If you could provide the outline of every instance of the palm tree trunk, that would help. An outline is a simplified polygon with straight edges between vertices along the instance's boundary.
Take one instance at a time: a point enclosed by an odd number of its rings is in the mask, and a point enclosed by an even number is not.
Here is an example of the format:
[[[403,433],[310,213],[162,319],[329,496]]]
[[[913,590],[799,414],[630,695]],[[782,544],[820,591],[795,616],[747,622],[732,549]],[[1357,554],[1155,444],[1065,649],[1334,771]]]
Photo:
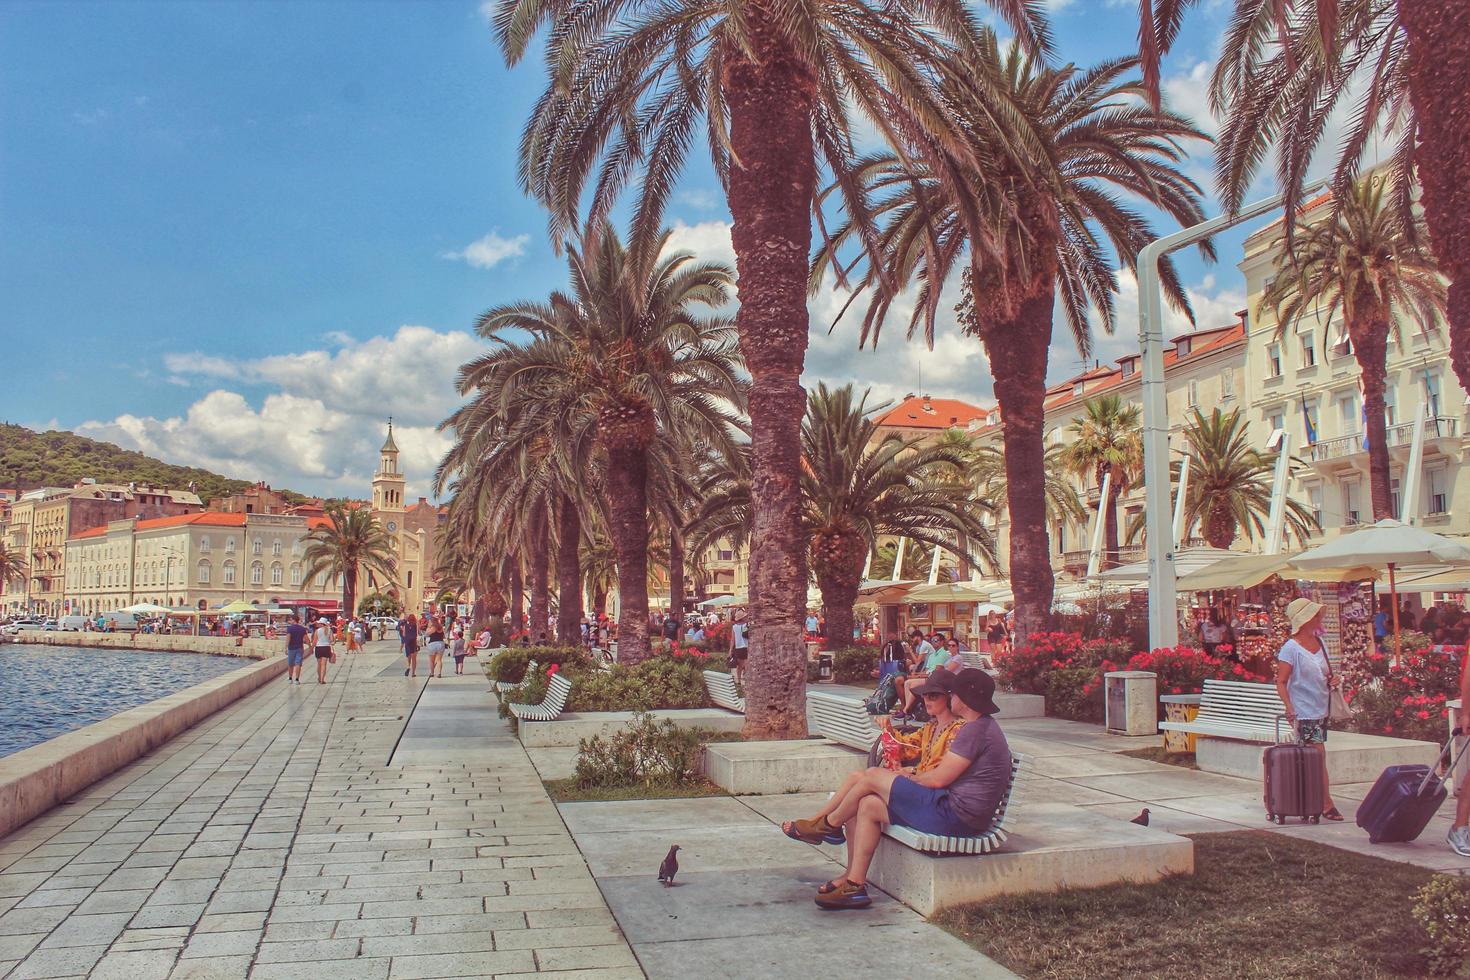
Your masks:
[[[1116,480],[1110,480],[1108,490],[1107,498],[1099,503],[1104,509],[1105,560],[1102,566],[1105,569],[1116,567],[1120,563],[1119,550],[1119,532],[1117,516],[1117,501],[1120,495],[1120,489]]]
[[[582,586],[579,553],[581,530],[580,514],[574,502],[564,493],[559,498],[557,567],[558,589],[558,620],[557,624],[558,642],[564,645],[581,645],[580,623],[582,615],[581,600]]]
[[[1397,517],[1392,508],[1392,495],[1384,395],[1386,376],[1387,341],[1389,326],[1386,315],[1371,315],[1362,330],[1349,329],[1363,385],[1365,424],[1368,447],[1371,502],[1374,521]]]
[[[1029,635],[1045,631],[1049,627],[1054,585],[1046,520],[1044,421],[1045,377],[1054,303],[1053,289],[1047,287],[1039,295],[1023,301],[1016,316],[1008,322],[981,325],[981,334],[995,382],[995,393],[1001,414],[1008,511],[1010,523],[1009,571],[1015,600],[1016,645],[1023,643]]]
[[[510,580],[511,598],[510,604],[511,624],[511,633],[520,632],[524,625],[524,618],[525,600],[523,579],[518,559],[512,567]]]
[[[620,442],[608,448],[607,481],[606,491],[610,514],[610,530],[616,556],[619,598],[618,659],[620,663],[636,664],[650,657],[648,586],[647,452],[644,446]]]
[[[1470,153],[1470,111],[1463,96],[1470,90],[1470,47],[1465,40],[1470,34],[1470,5],[1461,0],[1398,0],[1398,10],[1408,43],[1408,85],[1418,124],[1420,141],[1414,152],[1417,176],[1422,186],[1422,205],[1437,260],[1450,282],[1447,314],[1452,364],[1461,386],[1470,391]]]
[[[757,0],[746,5],[752,49],[748,54],[727,49],[722,82],[729,111],[733,159],[728,192],[739,281],[744,284],[736,320],[741,350],[752,378],[749,400],[752,451],[751,622],[750,656],[743,680],[748,704],[743,735],[748,739],[799,739],[807,736],[805,701],[805,655],[801,619],[807,583],[806,544],[800,522],[800,430],[807,399],[799,381],[808,342],[807,265],[811,239],[810,215],[816,180],[811,128],[815,81],[812,71],[786,39],[772,30],[771,0]]]
[[[670,614],[682,625],[685,580],[684,567],[684,543],[678,526],[670,526],[670,564],[669,568],[670,598]]]
[[[532,518],[531,531],[531,551],[529,623],[530,636],[534,644],[547,635],[550,603],[549,589],[550,579],[549,515],[544,501],[537,504]]]
[[[343,615],[350,617],[355,613],[353,605],[356,595],[356,588],[357,570],[355,565],[349,564],[344,571],[343,578]]]
[[[593,614],[599,619],[606,614],[606,606],[607,594],[606,590],[599,587],[594,591],[593,598]]]

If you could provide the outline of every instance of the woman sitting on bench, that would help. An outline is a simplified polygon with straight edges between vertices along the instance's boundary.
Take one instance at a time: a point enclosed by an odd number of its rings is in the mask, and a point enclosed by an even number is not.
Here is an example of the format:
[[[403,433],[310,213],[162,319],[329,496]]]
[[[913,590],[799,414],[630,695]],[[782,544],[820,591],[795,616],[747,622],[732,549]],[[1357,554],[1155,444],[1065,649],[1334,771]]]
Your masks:
[[[823,909],[865,908],[872,903],[866,889],[866,874],[885,824],[903,824],[922,833],[945,836],[973,836],[987,830],[1009,782],[1012,761],[1008,743],[992,716],[999,711],[994,702],[995,680],[986,672],[967,667],[955,676],[949,707],[963,722],[938,764],[930,770],[909,775],[872,767],[860,775],[827,813],[782,826],[788,836],[813,844],[847,842],[848,861],[845,875],[820,887],[814,902]]]

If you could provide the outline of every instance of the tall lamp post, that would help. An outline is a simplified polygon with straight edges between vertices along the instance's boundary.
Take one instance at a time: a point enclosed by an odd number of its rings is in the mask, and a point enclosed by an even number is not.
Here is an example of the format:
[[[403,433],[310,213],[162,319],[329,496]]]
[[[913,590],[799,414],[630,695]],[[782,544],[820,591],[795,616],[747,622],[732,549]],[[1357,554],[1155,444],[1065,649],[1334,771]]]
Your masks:
[[[1170,531],[1169,426],[1164,371],[1163,309],[1159,265],[1164,256],[1281,207],[1285,195],[1276,195],[1241,208],[1235,215],[1220,215],[1149,243],[1139,254],[1137,275],[1140,298],[1140,333],[1142,380],[1146,545],[1149,574],[1149,644],[1151,649],[1178,645],[1177,584],[1173,537]],[[1300,197],[1305,198],[1327,185],[1325,179],[1303,189]]]

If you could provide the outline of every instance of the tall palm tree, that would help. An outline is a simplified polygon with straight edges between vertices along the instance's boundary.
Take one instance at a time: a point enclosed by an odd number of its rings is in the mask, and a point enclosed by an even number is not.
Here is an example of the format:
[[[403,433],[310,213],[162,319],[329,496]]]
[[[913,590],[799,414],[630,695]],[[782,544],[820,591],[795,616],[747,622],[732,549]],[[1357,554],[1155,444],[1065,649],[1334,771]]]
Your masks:
[[[1283,251],[1276,275],[1263,294],[1262,305],[1275,308],[1278,336],[1307,318],[1329,325],[1339,314],[1359,367],[1362,383],[1374,521],[1392,516],[1390,462],[1385,413],[1385,393],[1388,342],[1400,334],[1399,317],[1413,316],[1425,331],[1436,329],[1446,311],[1447,289],[1412,212],[1390,205],[1384,198],[1393,178],[1371,177],[1349,188],[1347,198],[1321,220],[1308,220],[1294,237],[1277,242]]]
[[[753,626],[747,680],[747,737],[798,738],[806,735],[801,605],[807,578],[800,524],[800,426],[806,398],[799,381],[807,345],[808,311],[803,294],[819,164],[836,176],[854,216],[866,214],[850,175],[853,114],[862,113],[891,141],[902,132],[938,131],[947,124],[931,99],[923,67],[940,36],[969,47],[976,15],[966,0],[837,0],[809,5],[767,0],[606,0],[499,0],[495,24],[508,62],[518,62],[546,26],[548,82],[521,143],[521,171],[528,189],[552,210],[552,240],[561,241],[585,198],[594,218],[607,214],[628,182],[641,175],[631,240],[635,252],[645,253],[659,237],[663,211],[702,120],[713,168],[725,189],[733,222],[732,241],[743,286],[737,321],[742,352],[751,375],[752,461],[757,494],[753,502],[751,579]],[[1023,0],[990,2],[1023,42],[1039,53],[1048,43],[1037,6]]]
[[[1009,570],[1016,601],[1017,637],[1046,628],[1053,594],[1043,477],[1045,376],[1057,300],[1079,353],[1090,351],[1089,311],[1095,310],[1105,331],[1113,327],[1118,261],[1133,269],[1138,251],[1157,235],[1150,223],[1126,204],[1119,193],[1145,201],[1186,225],[1202,219],[1199,188],[1181,170],[1185,141],[1204,138],[1186,119],[1144,105],[1132,59],[1108,61],[1089,69],[1047,67],[988,32],[972,52],[952,51],[937,67],[948,114],[963,136],[963,153],[930,140],[905,147],[907,155],[881,154],[869,161],[862,178],[883,221],[881,265],[869,264],[860,284],[873,290],[863,324],[864,337],[875,336],[904,283],[919,283],[909,334],[921,327],[932,344],[942,289],[956,271],[963,286],[958,318],[964,331],[979,338],[988,358],[1001,415],[1010,526]],[[849,224],[813,264],[813,282],[837,262],[838,248],[859,231]],[[1160,269],[1166,293],[1175,306],[1188,312],[1188,299],[1171,265]]]
[[[1086,519],[1086,511],[1075,483],[1069,476],[1065,459],[1066,447],[1057,443],[1051,443],[1046,446],[1043,458],[1044,512],[1048,526],[1070,523],[1079,523]],[[969,468],[971,476],[985,499],[999,511],[1003,511],[1008,495],[1005,457],[1001,449],[992,445],[981,445],[974,448]]]
[[[8,550],[4,543],[0,541],[0,592],[6,591],[10,582],[22,580],[26,574],[27,566],[22,553]]]
[[[1238,0],[1212,82],[1211,101],[1227,117],[1215,166],[1226,209],[1237,210],[1262,161],[1274,151],[1279,188],[1285,193],[1288,226],[1293,219],[1310,165],[1322,145],[1332,115],[1346,113],[1351,128],[1339,146],[1334,178],[1339,203],[1345,202],[1360,165],[1382,132],[1393,138],[1392,165],[1400,180],[1397,204],[1406,214],[1412,205],[1408,178],[1415,174],[1422,185],[1422,204],[1435,255],[1450,284],[1447,301],[1452,362],[1461,386],[1470,391],[1470,153],[1470,114],[1466,114],[1464,94],[1470,83],[1470,6],[1460,0]],[[1140,39],[1154,96],[1158,91],[1158,59],[1173,44],[1186,9],[1197,0],[1141,0]]]
[[[602,457],[609,532],[618,557],[619,660],[636,663],[650,655],[648,613],[649,481],[666,486],[673,478],[649,469],[671,464],[674,439],[699,438],[733,453],[733,437],[745,396],[732,326],[726,318],[699,312],[726,304],[734,275],[723,265],[696,262],[688,252],[661,255],[669,234],[665,231],[647,264],[620,242],[609,223],[590,229],[579,246],[569,249],[571,292],[553,294],[549,302],[509,304],[490,310],[479,319],[478,331],[500,348],[465,367],[462,387],[478,388],[491,403],[519,404],[530,417],[549,413],[565,419],[570,435],[560,443],[589,436]],[[526,345],[507,340],[506,331],[526,331],[535,339]]]
[[[1105,476],[1109,476],[1107,497],[1098,503],[1104,521],[1105,569],[1118,565],[1118,534],[1117,501],[1133,484],[1141,470],[1143,459],[1141,427],[1141,407],[1136,404],[1124,404],[1120,396],[1115,393],[1103,395],[1088,402],[1081,417],[1073,421],[1070,428],[1072,440],[1062,452],[1071,472],[1084,479],[1092,477],[1101,491]]]
[[[319,525],[305,536],[306,548],[303,555],[304,580],[309,581],[318,574],[329,578],[340,577],[342,584],[342,608],[348,615],[354,610],[358,576],[364,570],[380,575],[387,581],[396,576],[397,566],[391,538],[370,511],[338,501],[329,503],[325,507],[327,522]]]
[[[1237,408],[1227,413],[1216,407],[1208,417],[1195,408],[1183,433],[1191,463],[1184,513],[1187,528],[1199,523],[1202,535],[1212,547],[1228,549],[1241,532],[1250,540],[1263,533],[1270,508],[1277,453],[1254,450],[1248,439],[1247,425]],[[1304,542],[1312,530],[1321,528],[1313,514],[1301,502],[1287,497],[1285,515],[1286,527]],[[1176,461],[1173,472],[1177,482],[1179,465]]]

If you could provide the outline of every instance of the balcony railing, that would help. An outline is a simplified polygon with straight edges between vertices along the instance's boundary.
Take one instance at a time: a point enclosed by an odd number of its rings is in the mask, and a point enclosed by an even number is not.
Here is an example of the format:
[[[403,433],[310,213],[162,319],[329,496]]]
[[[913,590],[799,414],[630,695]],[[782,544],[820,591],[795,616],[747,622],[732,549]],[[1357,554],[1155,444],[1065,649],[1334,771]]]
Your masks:
[[[1085,572],[1090,558],[1090,550],[1075,550],[1064,552],[1062,556],[1062,565],[1065,571],[1078,573]],[[1118,564],[1126,564],[1141,560],[1145,557],[1145,547],[1138,545],[1121,545],[1118,550]]]
[[[1367,451],[1363,445],[1363,433],[1356,432],[1349,435],[1319,441],[1309,447],[1309,460],[1314,463],[1344,458]],[[1458,436],[1458,419],[1446,416],[1439,416],[1425,421],[1425,439],[1453,438]],[[1409,445],[1412,441],[1413,421],[1387,427],[1387,443],[1390,448]]]

